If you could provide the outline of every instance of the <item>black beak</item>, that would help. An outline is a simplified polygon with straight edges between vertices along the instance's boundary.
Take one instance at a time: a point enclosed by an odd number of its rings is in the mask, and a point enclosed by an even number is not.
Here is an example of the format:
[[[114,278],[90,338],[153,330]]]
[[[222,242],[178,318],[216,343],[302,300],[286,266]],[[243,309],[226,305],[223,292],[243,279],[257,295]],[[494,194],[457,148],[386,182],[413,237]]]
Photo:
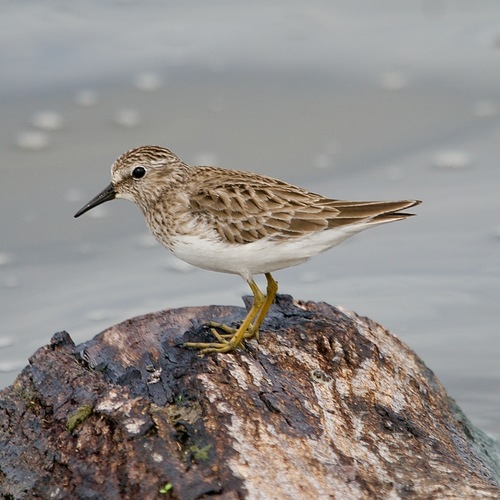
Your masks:
[[[79,210],[74,216],[76,218],[95,207],[101,204],[112,200],[116,198],[116,193],[111,182],[107,187],[96,196]]]

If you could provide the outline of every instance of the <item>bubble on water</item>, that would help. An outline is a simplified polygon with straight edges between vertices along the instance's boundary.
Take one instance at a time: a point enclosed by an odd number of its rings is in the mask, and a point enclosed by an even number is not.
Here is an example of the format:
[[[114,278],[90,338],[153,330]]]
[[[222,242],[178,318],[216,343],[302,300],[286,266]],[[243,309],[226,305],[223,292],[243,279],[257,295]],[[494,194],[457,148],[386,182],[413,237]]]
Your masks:
[[[383,72],[379,75],[377,80],[380,87],[385,90],[392,91],[397,91],[402,89],[408,86],[408,76],[402,72],[395,70]]]
[[[96,219],[100,219],[108,216],[109,212],[107,208],[101,205],[100,205],[85,213],[90,217]]]
[[[39,150],[48,147],[50,143],[49,136],[45,132],[41,131],[33,131],[25,130],[27,131],[22,131],[18,134],[16,142],[18,146],[22,149],[31,150]]]
[[[12,258],[11,255],[3,252],[0,252],[0,266],[9,264],[12,262]]]
[[[334,160],[332,155],[328,153],[319,153],[314,156],[313,160],[313,164],[315,168],[322,169],[328,169],[332,168],[334,164]]]
[[[165,266],[167,270],[179,273],[189,273],[195,271],[196,269],[195,267],[179,259],[175,258],[170,258]]]
[[[121,126],[129,128],[138,126],[141,122],[141,118],[139,112],[133,109],[121,109],[115,114],[114,119],[115,123]]]
[[[14,338],[6,336],[1,336],[0,339],[0,348],[4,348],[9,347],[15,344]]]
[[[42,130],[51,131],[60,130],[63,125],[63,119],[61,114],[54,111],[44,111],[33,114],[31,121],[34,126]]]
[[[155,247],[159,244],[158,243],[156,239],[153,235],[148,233],[144,233],[137,237],[137,243],[140,248],[150,248]]]
[[[80,244],[77,249],[78,253],[79,253],[83,255],[87,255],[91,254],[95,252],[95,248],[93,244],[85,242],[85,243]]]
[[[396,181],[400,180],[404,177],[404,173],[402,168],[398,166],[393,166],[388,168],[387,168],[384,173],[386,178],[391,181]]]
[[[470,156],[466,153],[461,151],[444,151],[437,153],[434,157],[433,162],[433,166],[440,169],[462,169],[467,168],[471,166],[471,160]]]
[[[84,197],[83,191],[81,189],[77,188],[68,188],[64,194],[64,200],[70,202],[79,202],[83,201]]]
[[[9,360],[7,361],[1,361],[0,364],[0,372],[16,372],[22,369],[24,366],[25,361],[23,360]]]
[[[433,18],[440,18],[446,14],[447,6],[444,0],[421,0],[420,5],[422,12],[426,17]]]
[[[88,107],[95,106],[98,101],[98,95],[96,91],[88,89],[81,89],[75,96],[75,101],[77,105],[84,107]]]
[[[218,161],[218,158],[216,154],[209,152],[200,152],[196,154],[195,154],[193,162],[194,165],[206,166],[210,166],[217,165]]]
[[[4,277],[3,284],[5,288],[7,288],[11,289],[16,288],[19,286],[20,282],[18,278],[14,276],[9,276],[5,278]]]
[[[161,88],[162,84],[161,78],[155,73],[143,73],[138,75],[135,79],[134,84],[136,88],[142,91],[149,92],[155,91]]]
[[[110,320],[114,315],[114,311],[113,311],[109,309],[95,309],[90,311],[85,315],[85,319],[97,322]]]
[[[38,220],[38,216],[37,212],[29,210],[22,214],[22,218],[24,222],[31,224],[37,221]]]
[[[473,112],[474,116],[482,118],[487,117],[495,116],[498,112],[497,106],[495,102],[485,100],[483,101],[476,102],[473,108]]]
[[[308,272],[304,272],[299,275],[299,281],[302,283],[308,283],[306,284],[316,283],[320,282],[320,277],[316,272],[312,271],[306,271]]]

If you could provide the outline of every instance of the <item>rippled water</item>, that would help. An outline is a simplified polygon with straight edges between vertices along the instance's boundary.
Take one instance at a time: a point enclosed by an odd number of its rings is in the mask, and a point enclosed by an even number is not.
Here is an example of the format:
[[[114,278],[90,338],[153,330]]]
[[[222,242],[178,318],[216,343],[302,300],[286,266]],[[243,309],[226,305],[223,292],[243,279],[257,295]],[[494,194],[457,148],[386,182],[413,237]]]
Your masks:
[[[500,295],[500,135],[498,71],[500,6],[496,1],[470,2],[377,2],[308,2],[238,3],[214,2],[205,10],[180,2],[125,2],[59,7],[57,2],[14,6],[0,18],[1,39],[10,52],[1,52],[0,101],[0,192],[0,312],[4,326],[0,335],[0,383],[9,385],[32,353],[58,330],[66,329],[78,343],[128,317],[168,307],[222,303],[238,304],[248,289],[240,278],[195,269],[173,258],[149,237],[139,212],[131,203],[115,201],[74,220],[75,211],[109,182],[109,168],[114,159],[128,148],[148,143],[165,145],[188,161],[256,171],[288,180],[333,197],[356,199],[422,198],[416,218],[368,231],[304,265],[277,273],[281,291],[303,299],[321,300],[348,307],[387,326],[419,354],[475,423],[493,434],[499,434],[500,347],[497,308]]]

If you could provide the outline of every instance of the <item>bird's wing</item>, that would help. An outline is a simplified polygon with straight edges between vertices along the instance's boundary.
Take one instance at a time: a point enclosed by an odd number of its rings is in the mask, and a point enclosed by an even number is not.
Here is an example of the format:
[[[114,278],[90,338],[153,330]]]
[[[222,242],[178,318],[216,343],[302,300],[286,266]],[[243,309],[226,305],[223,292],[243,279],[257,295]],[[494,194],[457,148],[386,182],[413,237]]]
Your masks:
[[[251,173],[225,170],[209,167],[197,167],[197,181],[190,192],[190,208],[193,215],[212,225],[222,239],[230,243],[246,244],[267,237],[277,240],[288,238],[297,238],[307,234],[363,222],[386,222],[403,218],[409,215],[396,213],[417,203],[413,201],[381,202],[353,202],[338,200],[332,200],[279,180]]]

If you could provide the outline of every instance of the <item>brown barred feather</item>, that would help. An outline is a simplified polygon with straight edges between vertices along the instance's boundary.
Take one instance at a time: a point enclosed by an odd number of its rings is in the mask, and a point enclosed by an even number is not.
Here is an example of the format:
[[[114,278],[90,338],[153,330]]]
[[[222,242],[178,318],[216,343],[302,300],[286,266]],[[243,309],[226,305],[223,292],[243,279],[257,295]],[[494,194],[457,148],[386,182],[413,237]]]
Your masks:
[[[221,169],[213,167],[195,167],[196,183],[192,182],[189,196],[191,213],[212,226],[223,240],[232,243],[249,243],[267,237],[277,240],[285,238],[296,238],[312,233],[359,223],[379,222],[403,219],[412,214],[398,212],[420,203],[413,200],[356,202],[330,199],[282,181],[252,173]],[[256,222],[254,215],[260,216]]]

